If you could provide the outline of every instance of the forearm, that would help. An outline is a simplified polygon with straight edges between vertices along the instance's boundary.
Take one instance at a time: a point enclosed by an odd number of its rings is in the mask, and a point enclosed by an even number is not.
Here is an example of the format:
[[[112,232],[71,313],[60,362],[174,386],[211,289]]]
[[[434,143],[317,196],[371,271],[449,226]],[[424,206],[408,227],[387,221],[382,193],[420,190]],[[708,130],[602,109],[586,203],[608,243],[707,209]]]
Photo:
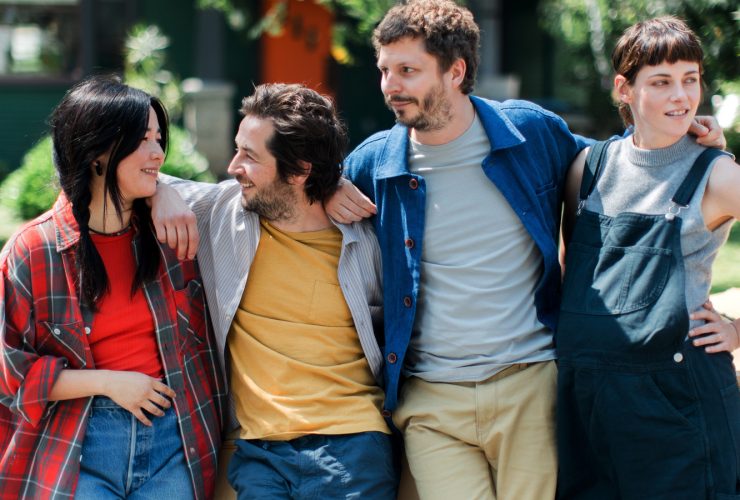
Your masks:
[[[209,212],[218,193],[228,181],[224,181],[218,184],[206,183],[180,179],[179,178],[160,173],[159,177],[160,185],[168,186],[175,190],[184,203],[192,210],[199,219],[204,216]]]
[[[53,401],[68,400],[105,394],[105,387],[109,372],[108,370],[98,370],[64,369],[60,374],[52,388],[48,400]]]

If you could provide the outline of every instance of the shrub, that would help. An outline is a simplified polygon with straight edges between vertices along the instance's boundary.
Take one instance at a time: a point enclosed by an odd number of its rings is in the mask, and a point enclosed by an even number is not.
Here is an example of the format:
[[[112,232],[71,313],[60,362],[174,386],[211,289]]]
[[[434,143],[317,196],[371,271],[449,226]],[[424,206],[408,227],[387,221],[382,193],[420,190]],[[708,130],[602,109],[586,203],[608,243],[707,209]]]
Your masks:
[[[50,208],[56,198],[59,188],[54,167],[51,158],[51,138],[47,135],[24,155],[20,168],[9,174],[0,187],[0,197],[5,205],[9,208],[21,219],[30,219],[42,213]]]
[[[57,196],[59,189],[56,173],[52,160],[51,145],[51,138],[46,136],[28,151],[24,157],[20,168],[10,174],[0,186],[0,200],[20,218],[26,220],[37,216],[50,208]],[[214,177],[208,170],[208,162],[195,148],[189,135],[186,131],[176,126],[170,126],[171,133],[167,158],[162,168],[163,172],[182,178],[208,182],[214,182]]]

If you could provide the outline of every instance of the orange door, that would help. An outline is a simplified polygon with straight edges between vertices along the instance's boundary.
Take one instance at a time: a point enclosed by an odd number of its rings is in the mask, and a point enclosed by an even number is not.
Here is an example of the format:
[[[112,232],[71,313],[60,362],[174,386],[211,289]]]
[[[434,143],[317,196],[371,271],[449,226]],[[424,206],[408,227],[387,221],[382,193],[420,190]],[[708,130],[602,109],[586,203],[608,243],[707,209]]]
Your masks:
[[[321,93],[332,94],[334,89],[330,88],[329,68],[330,68],[331,33],[333,17],[331,12],[324,7],[316,4],[313,0],[263,0],[263,15],[271,11],[276,5],[284,2],[286,6],[284,27],[279,35],[263,34],[261,42],[261,76],[263,82],[303,83]]]

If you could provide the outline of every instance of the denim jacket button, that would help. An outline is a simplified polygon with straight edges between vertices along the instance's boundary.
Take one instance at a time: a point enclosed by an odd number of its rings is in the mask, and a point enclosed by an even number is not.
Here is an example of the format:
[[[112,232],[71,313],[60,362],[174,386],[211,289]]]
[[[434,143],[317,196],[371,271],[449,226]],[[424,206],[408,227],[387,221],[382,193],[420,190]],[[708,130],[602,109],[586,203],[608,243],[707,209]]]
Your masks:
[[[410,249],[412,249],[415,245],[415,243],[413,239],[409,238],[405,240],[405,246]]]
[[[412,303],[412,301],[411,297],[407,296],[406,295],[403,299],[403,302],[406,307],[411,307]]]
[[[397,360],[397,355],[394,353],[392,352],[387,355],[387,361],[391,364],[395,364]]]
[[[414,178],[413,178],[409,180],[409,186],[412,190],[416,190],[418,187],[418,180]]]

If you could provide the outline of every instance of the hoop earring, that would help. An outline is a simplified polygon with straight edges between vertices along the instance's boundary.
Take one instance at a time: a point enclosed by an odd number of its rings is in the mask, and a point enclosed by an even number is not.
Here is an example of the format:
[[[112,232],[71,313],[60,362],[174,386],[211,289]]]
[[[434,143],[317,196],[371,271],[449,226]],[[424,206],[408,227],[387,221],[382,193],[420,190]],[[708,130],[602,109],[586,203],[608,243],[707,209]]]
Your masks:
[[[102,176],[103,174],[102,166],[101,165],[100,161],[95,161],[94,164],[95,171],[98,176]]]

